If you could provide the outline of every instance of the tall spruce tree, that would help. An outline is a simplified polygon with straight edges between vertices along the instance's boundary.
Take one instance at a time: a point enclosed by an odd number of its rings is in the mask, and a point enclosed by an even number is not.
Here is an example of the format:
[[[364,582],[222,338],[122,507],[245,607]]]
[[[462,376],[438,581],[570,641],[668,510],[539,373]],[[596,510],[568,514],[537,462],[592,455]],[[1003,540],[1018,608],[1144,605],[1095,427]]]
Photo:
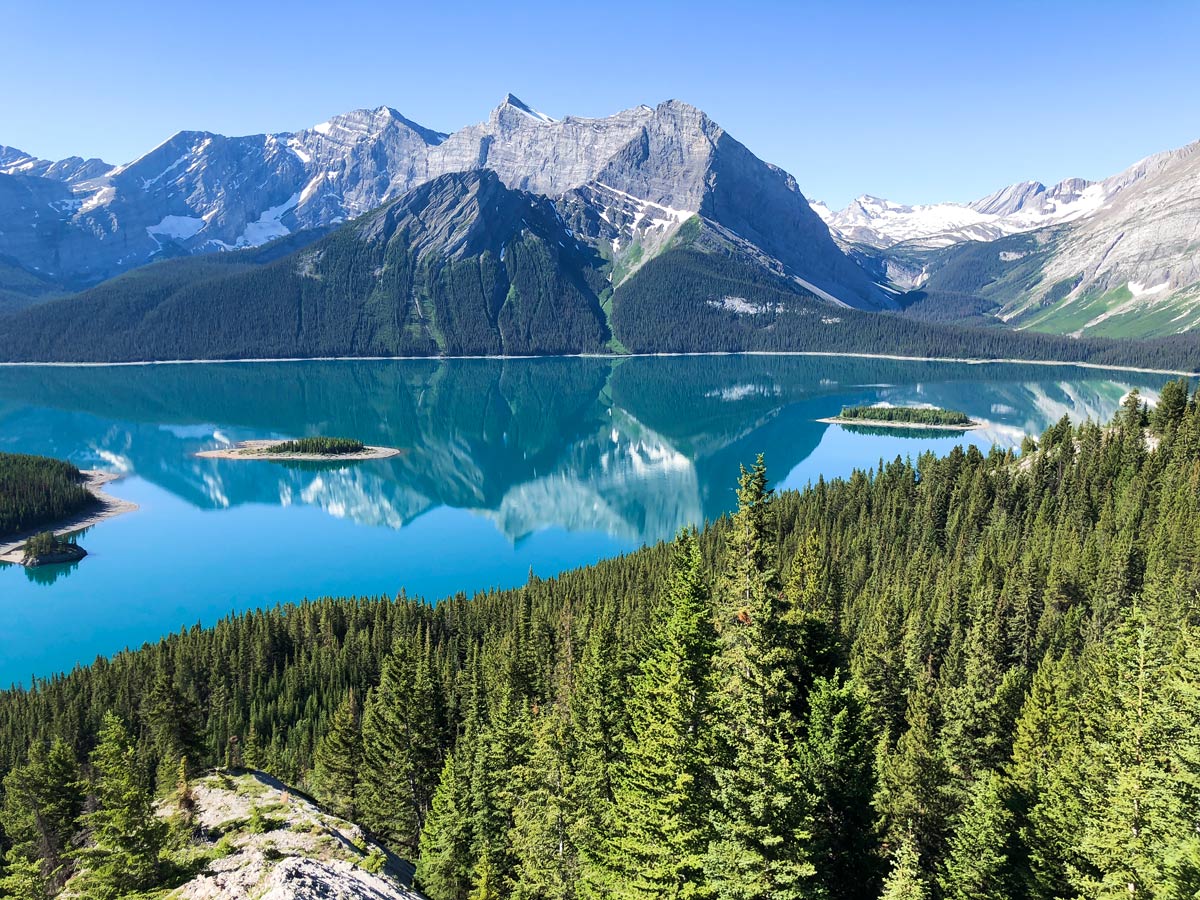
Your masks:
[[[995,772],[987,772],[974,783],[969,801],[958,817],[950,841],[944,871],[939,880],[946,900],[1005,900],[1021,894],[1021,887],[1012,864],[1013,816],[1006,803],[1003,778]]]
[[[139,763],[136,750],[120,718],[109,711],[103,718],[96,748],[91,755],[93,811],[85,814],[82,820],[91,837],[91,843],[83,852],[86,894],[99,900],[112,900],[156,885],[161,869],[160,855],[166,838],[166,824],[156,816],[147,774]]]
[[[1155,897],[1169,891],[1171,879],[1165,861],[1194,828],[1195,813],[1181,810],[1182,798],[1170,775],[1176,764],[1176,742],[1195,742],[1181,714],[1177,661],[1170,652],[1169,635],[1138,604],[1132,607],[1106,647],[1098,647],[1085,712],[1085,751],[1092,764],[1083,784],[1084,815],[1078,847],[1088,866],[1072,874],[1080,892],[1096,897]]]
[[[616,778],[613,829],[606,856],[608,896],[638,900],[708,897],[703,870],[704,858],[710,840],[712,659],[716,646],[708,588],[704,580],[696,533],[684,530],[676,539],[672,566],[659,618],[648,641],[649,653],[632,683],[629,704],[629,731]]]
[[[32,745],[28,763],[11,771],[4,779],[3,803],[0,807],[0,828],[10,844],[3,858],[5,876],[0,879],[0,894],[23,900],[41,900],[54,895],[61,889],[74,869],[71,847],[83,801],[78,765],[72,751],[59,739],[47,749],[40,741]]]
[[[885,881],[880,900],[927,900],[931,895],[930,887],[921,865],[920,854],[913,839],[902,838],[894,851],[891,869]]]
[[[364,764],[356,803],[368,825],[393,846],[415,849],[436,788],[437,776],[442,764],[442,704],[425,640],[418,640],[406,648],[398,645],[384,663],[380,683],[368,698],[362,720],[363,756]]]
[[[336,710],[326,732],[319,742],[314,755],[313,781],[316,792],[321,801],[338,815],[350,819],[356,818],[359,807],[363,756],[362,724],[355,692],[351,690]]]
[[[472,871],[470,851],[471,833],[468,793],[465,774],[457,764],[455,753],[450,753],[447,757],[442,769],[429,814],[426,818],[420,841],[420,855],[416,863],[415,882],[422,892],[433,900],[464,900],[470,888]]]
[[[876,788],[874,765],[875,734],[868,721],[861,688],[851,680],[843,681],[837,672],[832,677],[815,679],[809,698],[809,714],[803,741],[798,751],[802,777],[812,803],[811,857],[820,894],[833,900],[872,900],[879,895],[884,867],[876,813],[871,804]]]
[[[801,725],[795,715],[807,702],[798,692],[810,678],[779,581],[775,560],[777,536],[764,462],[761,455],[751,470],[743,469],[739,480],[738,509],[732,518],[718,608],[720,651],[715,672],[721,681],[715,802],[712,819],[715,835],[706,858],[705,874],[717,897],[723,900],[788,900],[812,895],[818,889],[811,854],[812,801],[805,788],[797,754]]]

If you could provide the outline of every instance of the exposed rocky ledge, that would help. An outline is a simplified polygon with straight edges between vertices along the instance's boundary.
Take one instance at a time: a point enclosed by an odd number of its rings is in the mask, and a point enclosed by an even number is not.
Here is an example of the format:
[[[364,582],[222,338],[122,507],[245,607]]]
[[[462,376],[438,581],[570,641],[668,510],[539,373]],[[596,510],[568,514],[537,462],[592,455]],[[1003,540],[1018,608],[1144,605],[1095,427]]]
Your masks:
[[[70,543],[64,543],[56,547],[53,551],[35,556],[22,558],[21,564],[30,568],[41,566],[76,562],[87,556],[87,551],[78,545]]]

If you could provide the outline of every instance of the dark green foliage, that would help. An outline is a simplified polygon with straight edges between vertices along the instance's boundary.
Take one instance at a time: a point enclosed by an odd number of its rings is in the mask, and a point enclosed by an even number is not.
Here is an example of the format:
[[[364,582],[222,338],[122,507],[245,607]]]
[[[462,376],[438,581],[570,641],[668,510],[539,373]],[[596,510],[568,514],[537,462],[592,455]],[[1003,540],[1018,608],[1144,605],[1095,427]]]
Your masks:
[[[365,784],[362,771],[363,755],[362,721],[355,693],[351,690],[335,712],[327,729],[317,746],[314,756],[312,779],[317,795],[335,814],[355,821],[359,808],[360,795]]]
[[[137,761],[137,751],[120,719],[112,713],[106,713],[100,730],[97,745],[90,758],[93,773],[90,790],[94,798],[94,810],[83,817],[91,841],[83,856],[87,895],[105,900],[120,897],[155,885],[160,873],[160,854],[166,839],[166,824],[155,815],[151,792],[143,779],[143,770]]]
[[[605,856],[609,864],[607,892],[610,896],[645,900],[705,896],[703,868],[712,834],[709,819],[709,798],[712,791],[713,711],[712,662],[717,645],[696,536],[684,531],[677,540],[662,613],[648,639],[648,654],[631,686],[628,732],[622,762],[617,769],[611,844]]]
[[[7,875],[0,879],[0,893],[22,900],[42,900],[57,893],[73,871],[72,844],[84,798],[79,781],[79,771],[73,752],[63,741],[57,740],[48,748],[39,741],[31,747],[28,763],[10,771],[4,780],[4,802],[0,810],[0,823],[9,845],[3,857],[3,870]]]
[[[933,408],[862,406],[842,407],[839,418],[853,420],[863,420],[877,422],[895,422],[934,425],[971,425],[971,419],[963,412]]]
[[[51,523],[84,510],[95,504],[95,497],[82,485],[83,477],[75,466],[66,462],[32,455],[0,453],[0,538],[20,533],[41,525]]]
[[[415,848],[424,825],[443,764],[444,732],[441,695],[434,672],[431,646],[422,641],[414,647],[398,647],[396,652],[385,660],[379,685],[368,697],[362,723],[364,753],[360,782],[356,794],[364,822],[395,846]]]
[[[307,454],[327,456],[349,455],[363,452],[365,445],[361,441],[347,438],[312,436],[280,442],[264,448],[263,452],[270,454]]]
[[[45,531],[37,534],[27,540],[22,548],[23,558],[26,562],[66,550],[74,546],[74,538],[59,537],[53,531]]]
[[[615,336],[632,352],[801,351],[890,354],[924,357],[971,359],[1042,359],[1140,366],[1191,371],[1200,369],[1200,337],[1186,334],[1144,341],[1082,339],[997,328],[960,327],[919,321],[903,315],[834,307],[761,268],[719,254],[683,249],[668,251],[646,263],[613,293],[612,323]]]
[[[66,872],[23,812],[36,794],[70,807],[79,795],[46,793],[47,741],[63,772],[90,755],[94,772],[89,831],[58,825],[46,831],[87,845],[81,860],[101,895],[155,882],[159,835],[148,812],[151,772],[199,766],[219,764],[233,746],[285,781],[313,780],[335,803],[351,784],[360,818],[417,859],[417,881],[433,900],[497,897],[580,900],[614,896],[885,898],[1031,897],[1194,898],[1200,874],[1196,813],[1200,803],[1200,402],[1171,387],[1155,412],[1133,394],[1111,425],[1058,423],[1022,454],[968,449],[892,462],[799,492],[771,493],[761,462],[741,475],[738,512],[694,535],[516,589],[427,604],[412,599],[326,600],[241,615],[0,696],[6,891],[33,897]],[[355,774],[354,695],[364,698],[364,762]],[[127,735],[111,711],[139,728]]]

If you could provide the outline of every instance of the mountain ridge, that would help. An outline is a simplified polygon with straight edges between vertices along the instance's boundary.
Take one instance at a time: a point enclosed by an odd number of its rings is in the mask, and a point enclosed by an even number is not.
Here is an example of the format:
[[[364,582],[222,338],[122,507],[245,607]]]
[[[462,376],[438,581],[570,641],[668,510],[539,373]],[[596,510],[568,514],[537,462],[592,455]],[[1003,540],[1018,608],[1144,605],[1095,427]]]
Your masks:
[[[634,208],[622,223],[596,227],[618,257],[645,241],[658,248],[690,215],[698,213],[762,251],[779,270],[837,303],[889,308],[891,299],[837,248],[790,175],[756,157],[696,107],[677,100],[639,106],[602,118],[550,117],[509,93],[484,121],[446,134],[422,127],[387,105],[343,114],[301,131],[231,137],[205,131],[179,131],[140,157],[97,174],[98,165],[47,163],[15,150],[0,158],[0,221],[15,220],[22,227],[0,231],[0,253],[21,260],[27,270],[85,286],[155,259],[256,246],[308,228],[339,225],[444,174],[483,168],[496,172],[507,187],[532,192],[572,206],[589,205],[607,191],[619,191],[622,206],[646,204],[672,213],[661,219]],[[30,205],[19,198],[5,202],[6,179],[37,178],[48,182],[76,170],[88,176],[23,187],[54,194],[40,206],[56,210],[53,240],[30,239],[45,223],[24,222],[15,214]],[[591,218],[603,219],[606,205]]]

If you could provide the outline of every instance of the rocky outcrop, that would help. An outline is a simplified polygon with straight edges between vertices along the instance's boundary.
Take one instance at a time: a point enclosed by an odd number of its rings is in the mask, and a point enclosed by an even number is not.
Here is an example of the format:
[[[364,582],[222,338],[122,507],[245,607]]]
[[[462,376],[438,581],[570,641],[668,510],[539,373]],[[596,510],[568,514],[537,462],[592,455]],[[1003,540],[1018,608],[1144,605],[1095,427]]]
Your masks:
[[[171,894],[182,900],[315,900],[334,897],[346,900],[421,900],[421,895],[412,889],[412,866],[372,841],[359,826],[331,814],[264,773],[252,772],[231,777],[216,775],[201,780],[194,788],[198,804],[200,832],[205,836],[191,851],[192,855],[206,854],[212,858],[197,874]],[[251,816],[258,809],[259,828],[250,827]]]

